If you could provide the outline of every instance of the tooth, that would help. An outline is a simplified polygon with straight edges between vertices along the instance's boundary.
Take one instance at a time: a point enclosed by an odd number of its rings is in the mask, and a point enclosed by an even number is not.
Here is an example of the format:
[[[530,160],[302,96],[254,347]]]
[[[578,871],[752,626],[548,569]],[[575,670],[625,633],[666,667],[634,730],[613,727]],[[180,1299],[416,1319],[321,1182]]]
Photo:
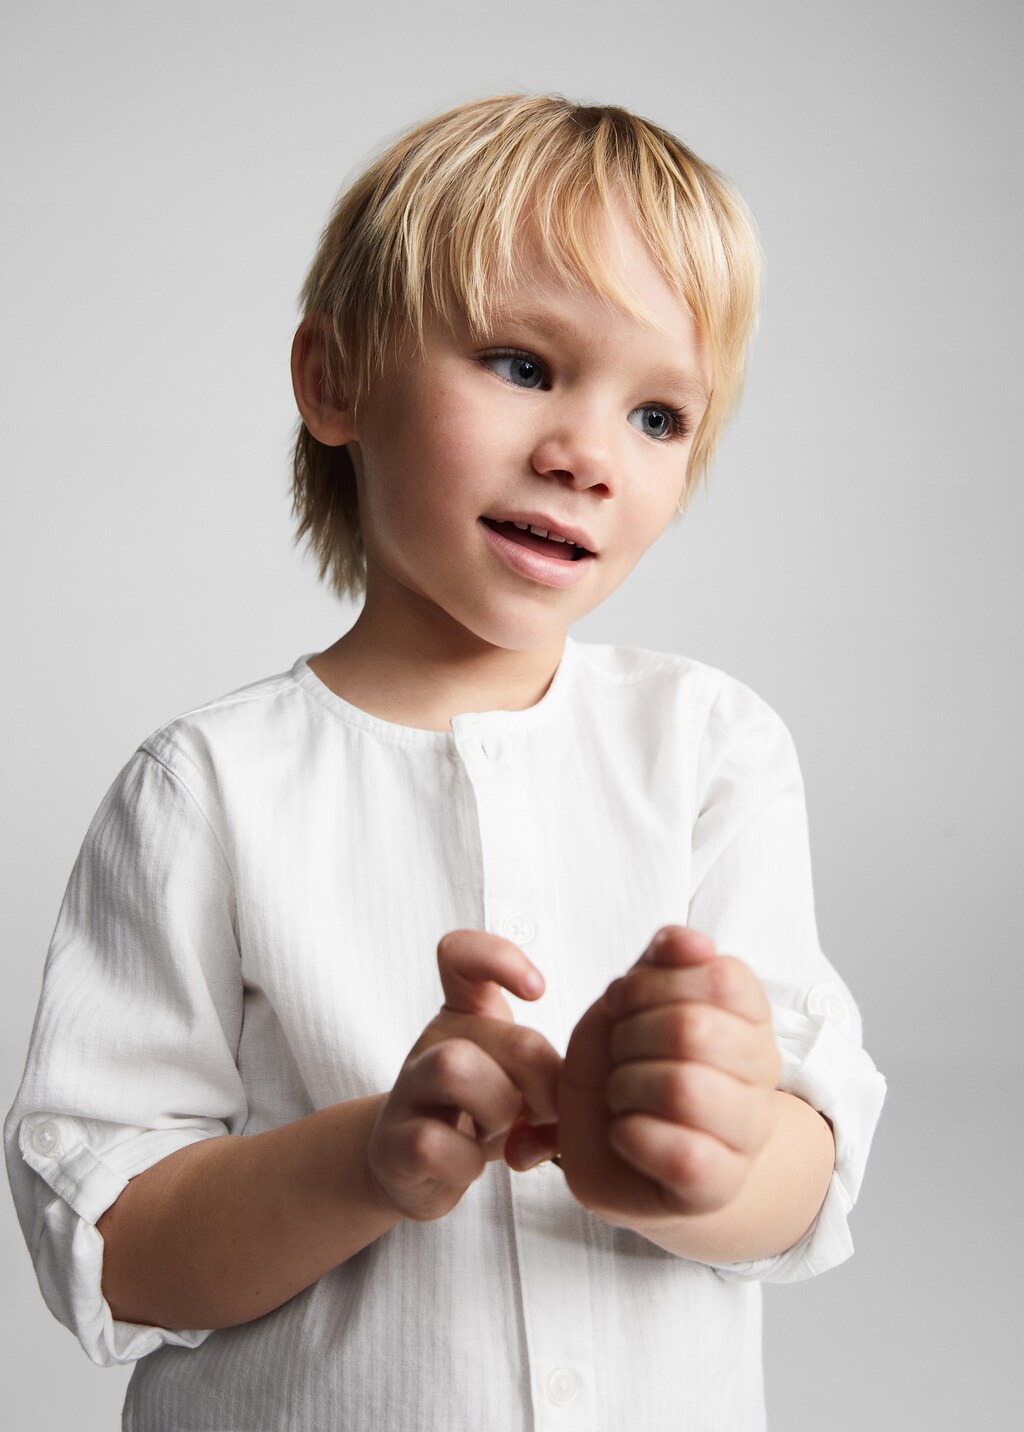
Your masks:
[[[522,530],[529,530],[529,525],[525,523],[513,522],[513,524],[517,529]]]
[[[548,538],[548,533],[546,529],[531,526],[530,529],[534,534],[544,538]]]
[[[565,544],[567,539],[549,531],[548,540],[549,540]]]

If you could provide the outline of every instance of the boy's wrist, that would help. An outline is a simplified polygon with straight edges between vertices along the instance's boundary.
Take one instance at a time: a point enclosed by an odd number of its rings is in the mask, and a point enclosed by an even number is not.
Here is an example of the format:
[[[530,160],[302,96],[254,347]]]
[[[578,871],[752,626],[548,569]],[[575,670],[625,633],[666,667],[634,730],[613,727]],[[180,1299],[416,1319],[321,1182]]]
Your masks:
[[[335,1194],[341,1206],[350,1211],[353,1198],[358,1199],[370,1217],[387,1220],[387,1227],[404,1220],[405,1214],[392,1198],[374,1171],[371,1153],[373,1138],[389,1096],[383,1093],[359,1101],[362,1105],[362,1124],[358,1138],[359,1155],[354,1169],[350,1164],[338,1164]]]
[[[389,1227],[406,1219],[407,1215],[390,1194],[374,1169],[372,1151],[374,1137],[389,1096],[383,1093],[372,1101],[372,1112],[368,1125],[361,1166],[362,1179],[361,1184],[363,1200],[370,1212],[389,1220]]]
[[[744,1262],[778,1255],[798,1241],[814,1223],[828,1192],[835,1155],[834,1135],[829,1121],[797,1096],[774,1090],[775,1120],[771,1137],[750,1164],[746,1176],[734,1195],[719,1208],[613,1221],[678,1256],[710,1264]]]

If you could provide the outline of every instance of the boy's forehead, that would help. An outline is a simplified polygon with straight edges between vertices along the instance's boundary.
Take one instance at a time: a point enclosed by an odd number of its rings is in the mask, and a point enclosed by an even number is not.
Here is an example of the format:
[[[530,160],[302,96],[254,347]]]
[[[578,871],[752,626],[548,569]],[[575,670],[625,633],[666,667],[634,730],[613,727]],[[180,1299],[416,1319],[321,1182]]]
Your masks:
[[[705,344],[698,323],[681,290],[668,280],[660,263],[633,228],[625,232],[618,226],[607,233],[595,256],[601,262],[585,274],[567,264],[562,256],[544,251],[536,241],[524,248],[508,280],[507,292],[492,295],[478,322],[459,308],[459,318],[481,337],[491,336],[496,328],[533,334],[557,343],[586,347],[613,334],[630,334],[648,343],[666,378],[681,379],[706,398],[710,382]]]
[[[510,306],[522,307],[524,295],[542,293],[549,297],[567,291],[574,297],[581,294],[597,303],[630,313],[655,326],[673,327],[680,308],[690,310],[683,295],[684,263],[676,264],[658,252],[638,229],[623,200],[612,200],[607,204],[596,203],[582,214],[570,234],[543,234],[535,222],[520,227],[510,270]]]
[[[631,306],[635,270],[660,266],[658,258],[634,224],[621,200],[605,204],[595,202],[579,215],[570,230],[542,229],[537,219],[525,220],[519,227],[513,247],[510,280],[520,301],[523,290],[568,288]]]

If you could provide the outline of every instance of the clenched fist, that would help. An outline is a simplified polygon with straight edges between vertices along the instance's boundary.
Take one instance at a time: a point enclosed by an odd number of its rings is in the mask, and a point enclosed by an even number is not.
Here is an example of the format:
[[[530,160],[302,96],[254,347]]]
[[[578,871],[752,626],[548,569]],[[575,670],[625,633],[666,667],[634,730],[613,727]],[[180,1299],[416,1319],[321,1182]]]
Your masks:
[[[679,1219],[680,1215],[720,1209],[739,1192],[753,1161],[771,1135],[781,1061],[771,1032],[769,1003],[756,976],[740,959],[718,954],[711,938],[684,927],[668,926],[659,931],[637,963],[587,1011],[574,1029],[559,1080],[557,1140],[564,1174],[574,1195],[583,1205],[609,1222],[643,1229]]]

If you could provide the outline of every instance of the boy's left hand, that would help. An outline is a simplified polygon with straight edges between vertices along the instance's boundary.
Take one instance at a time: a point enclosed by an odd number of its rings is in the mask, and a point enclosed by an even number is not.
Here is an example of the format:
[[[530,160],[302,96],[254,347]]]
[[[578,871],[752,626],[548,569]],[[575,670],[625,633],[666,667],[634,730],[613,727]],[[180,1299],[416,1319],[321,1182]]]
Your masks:
[[[563,1171],[574,1195],[588,1209],[611,1222],[640,1229],[721,1208],[737,1195],[753,1162],[773,1131],[773,1100],[782,1067],[770,1026],[770,1006],[758,979],[741,960],[718,954],[711,938],[682,926],[660,929],[636,964],[587,1011],[573,1032],[560,1077],[558,1143]],[[517,1167],[514,1132],[505,1156]]]

